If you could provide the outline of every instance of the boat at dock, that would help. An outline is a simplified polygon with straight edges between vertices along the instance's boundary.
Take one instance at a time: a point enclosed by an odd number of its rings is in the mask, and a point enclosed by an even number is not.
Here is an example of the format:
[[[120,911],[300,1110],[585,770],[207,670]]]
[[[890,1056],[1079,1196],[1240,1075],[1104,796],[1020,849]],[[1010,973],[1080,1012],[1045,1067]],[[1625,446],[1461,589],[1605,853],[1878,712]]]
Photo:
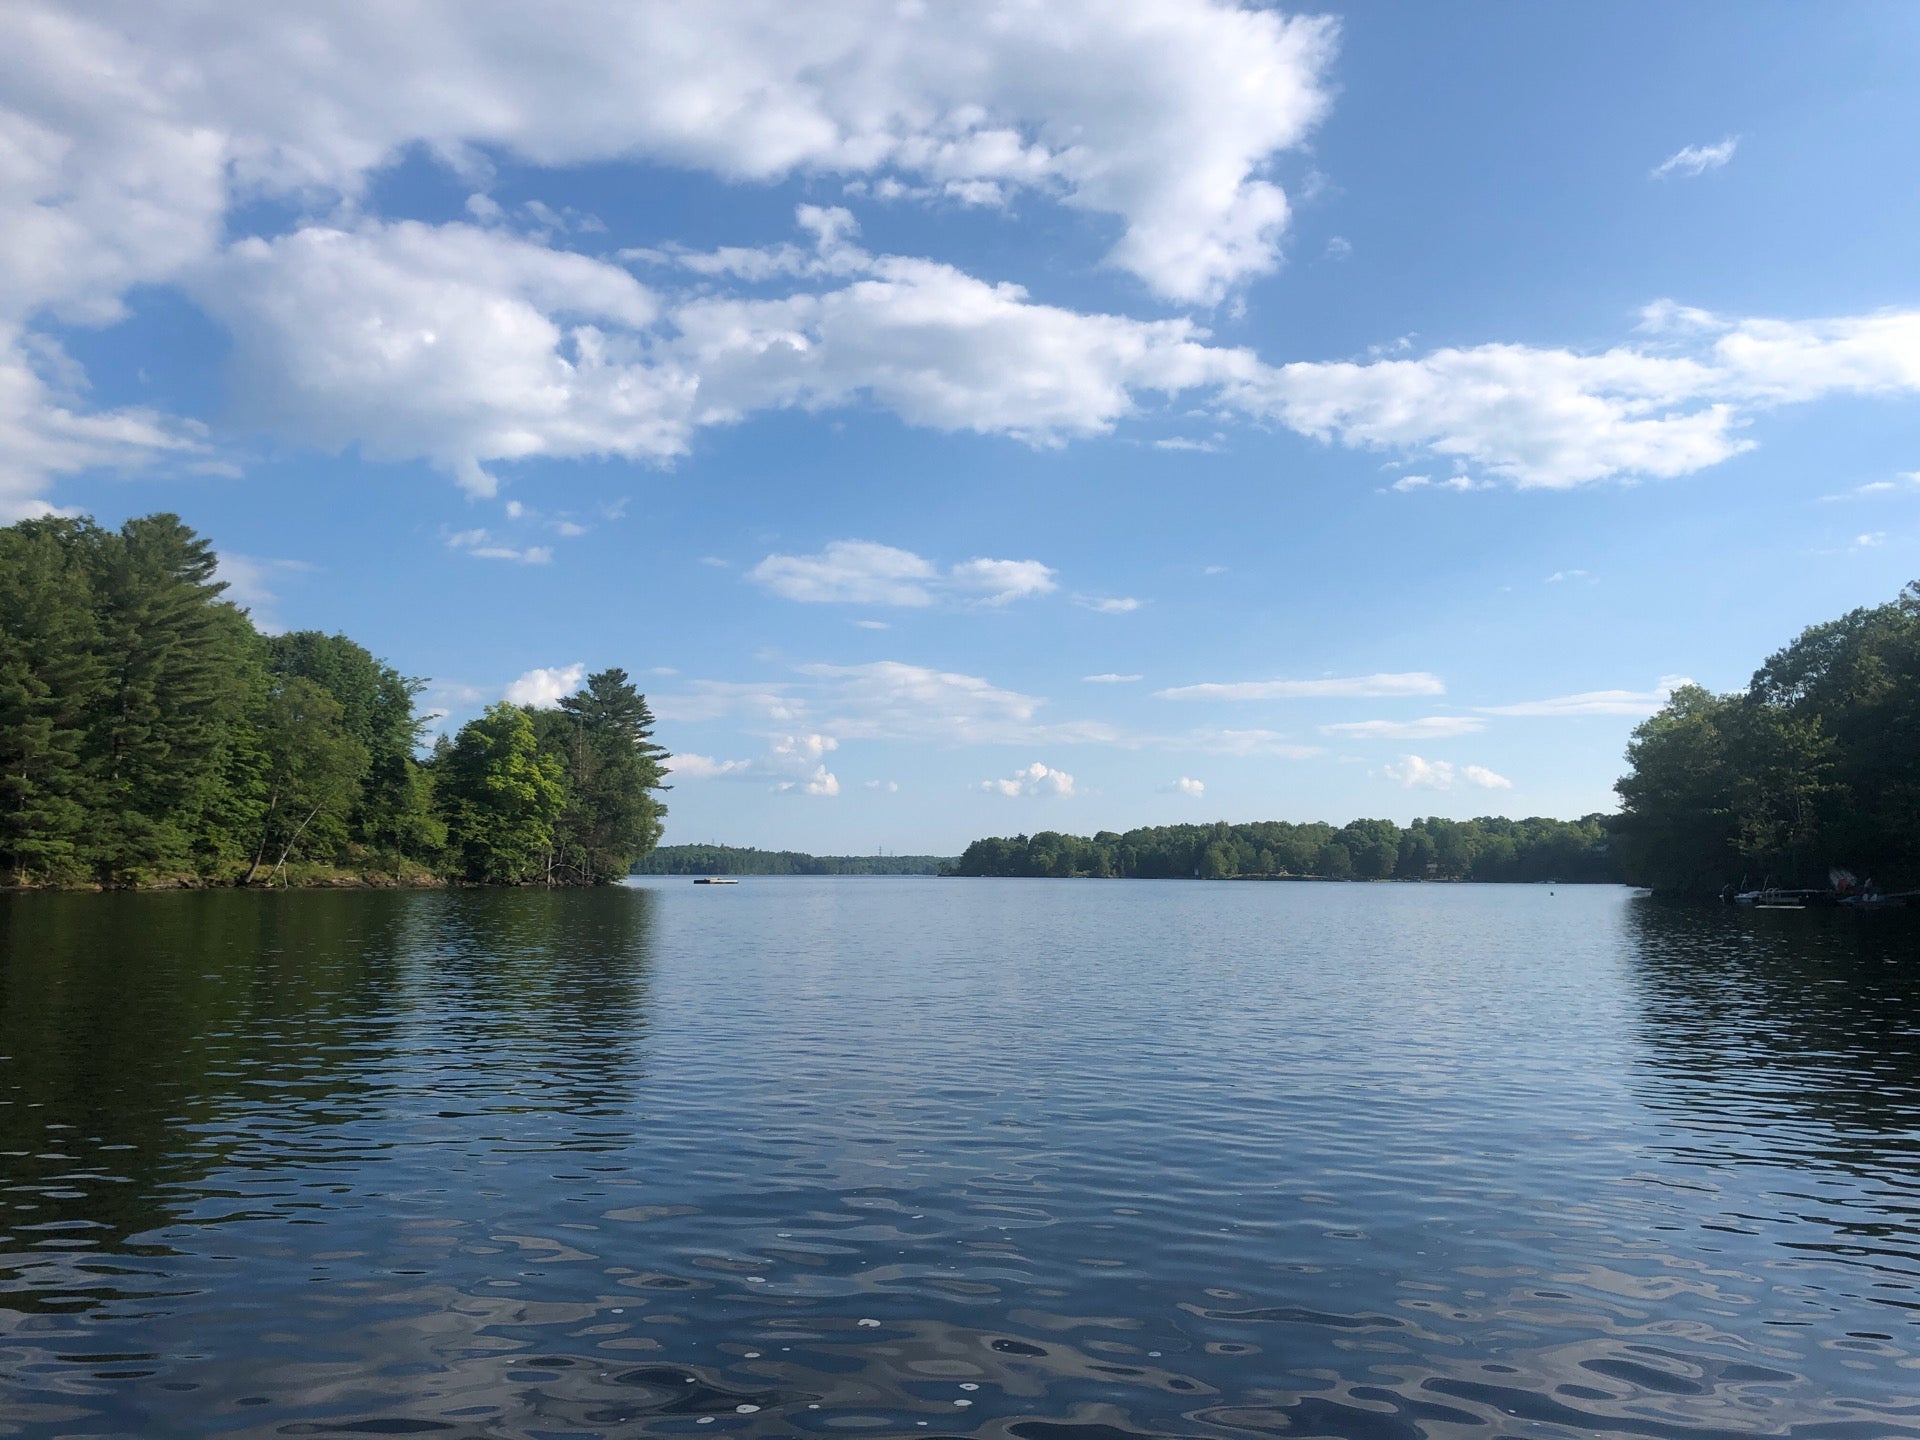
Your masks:
[[[1767,887],[1763,889],[1740,892],[1731,897],[1734,904],[1757,909],[1802,909],[1833,906],[1840,903],[1840,897],[1828,889]]]

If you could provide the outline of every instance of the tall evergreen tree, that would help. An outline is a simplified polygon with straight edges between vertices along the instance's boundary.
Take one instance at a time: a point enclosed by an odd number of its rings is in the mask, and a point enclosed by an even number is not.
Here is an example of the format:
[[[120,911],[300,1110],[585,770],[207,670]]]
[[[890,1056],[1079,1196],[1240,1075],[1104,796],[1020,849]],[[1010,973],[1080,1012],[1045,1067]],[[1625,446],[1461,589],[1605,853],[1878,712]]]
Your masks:
[[[97,701],[102,675],[86,546],[99,536],[89,524],[69,519],[32,520],[0,531],[0,878],[20,883],[65,881],[80,878],[85,870],[80,846],[94,798],[83,762],[89,710]]]
[[[218,598],[226,586],[212,578],[218,561],[210,545],[171,514],[132,519],[97,547],[96,592],[100,601],[101,656],[106,679],[89,728],[88,755],[100,792],[91,838],[91,862],[103,881],[125,883],[198,868],[220,851],[229,796],[225,755],[230,728],[244,713],[260,659],[258,638],[243,613]]]
[[[654,793],[663,788],[661,763],[667,752],[651,740],[654,722],[649,706],[623,670],[615,668],[590,675],[581,691],[560,701],[558,710],[536,712],[533,716],[543,749],[561,762],[567,781],[567,803],[555,827],[551,872],[569,883],[606,884],[621,877],[659,841],[665,809]]]

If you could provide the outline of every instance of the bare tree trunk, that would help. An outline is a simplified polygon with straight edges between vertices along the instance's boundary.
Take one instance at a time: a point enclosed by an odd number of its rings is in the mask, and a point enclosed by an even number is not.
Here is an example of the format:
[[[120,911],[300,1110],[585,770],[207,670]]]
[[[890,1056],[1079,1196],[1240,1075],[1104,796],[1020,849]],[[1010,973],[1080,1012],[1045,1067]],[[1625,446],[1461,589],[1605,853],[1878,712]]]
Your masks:
[[[262,826],[260,840],[247,872],[240,882],[242,888],[250,884],[262,861],[268,841],[270,823],[277,809],[278,793],[276,789],[270,797],[269,808],[261,822]]]
[[[292,849],[311,821],[325,805],[317,803],[297,828],[283,849],[269,881],[270,885],[274,877],[281,874]]]

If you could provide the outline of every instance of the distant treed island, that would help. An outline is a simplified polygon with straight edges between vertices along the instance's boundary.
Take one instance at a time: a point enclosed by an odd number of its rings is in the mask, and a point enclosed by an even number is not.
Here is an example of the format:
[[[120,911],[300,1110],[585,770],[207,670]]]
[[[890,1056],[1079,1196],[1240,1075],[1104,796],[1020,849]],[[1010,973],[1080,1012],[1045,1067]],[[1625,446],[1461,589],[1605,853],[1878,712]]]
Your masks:
[[[660,837],[663,748],[652,742],[653,715],[621,669],[604,670],[550,711],[499,703],[420,756],[425,719],[413,707],[421,687],[346,637],[310,631],[266,636],[223,593],[212,547],[174,516],[156,513],[108,531],[85,519],[37,518],[0,529],[0,883],[43,887],[384,883],[599,884],[620,878]]]
[[[950,857],[924,855],[820,856],[791,851],[776,851],[712,844],[661,845],[634,865],[634,873],[672,875],[936,875],[956,862]]]
[[[1101,878],[1282,878],[1604,882],[1619,880],[1611,858],[1605,816],[1591,815],[1576,821],[1486,818],[1473,820],[1419,819],[1404,829],[1389,819],[1362,819],[1341,827],[1321,822],[1179,825],[1100,833],[1088,838],[1051,832],[975,841],[962,854],[953,873],[965,876],[1083,876]]]

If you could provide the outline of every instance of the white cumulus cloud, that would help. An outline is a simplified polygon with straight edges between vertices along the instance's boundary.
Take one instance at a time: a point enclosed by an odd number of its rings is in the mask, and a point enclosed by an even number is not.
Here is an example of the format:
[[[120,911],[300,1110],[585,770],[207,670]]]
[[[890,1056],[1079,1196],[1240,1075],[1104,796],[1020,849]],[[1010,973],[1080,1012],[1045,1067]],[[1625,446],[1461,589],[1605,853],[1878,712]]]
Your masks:
[[[244,429],[382,460],[426,460],[486,495],[516,460],[609,456],[664,464],[688,452],[700,430],[774,410],[876,406],[916,426],[1051,446],[1106,433],[1165,396],[1351,448],[1387,450],[1460,467],[1441,487],[1550,487],[1689,474],[1752,448],[1752,422],[1769,408],[1840,394],[1911,397],[1920,390],[1920,311],[1802,319],[1724,317],[1656,300],[1635,343],[1594,351],[1498,340],[1283,363],[1220,344],[1194,319],[1082,313],[933,258],[866,253],[846,209],[800,206],[800,241],[697,252],[669,241],[601,259],[567,250],[604,226],[561,205],[491,196],[493,171],[651,163],[763,187],[826,179],[905,204],[988,206],[1012,223],[1048,204],[1083,213],[1113,237],[1105,258],[1159,299],[1204,307],[1277,266],[1290,213],[1281,170],[1329,110],[1337,23],[1229,0],[933,6],[862,0],[821,7],[762,0],[586,0],[534,12],[434,0],[235,6],[19,0],[0,9],[0,419],[0,515],[44,514],[51,482],[86,470],[214,463],[203,426],[138,407],[91,406],[76,367],[53,359],[52,326],[114,324],[138,286],[181,287],[231,332],[232,416]],[[411,155],[442,167],[469,193],[465,220],[437,225],[379,216],[380,176]],[[1656,174],[1696,175],[1730,160],[1738,141],[1682,148]]]
[[[557,708],[559,700],[579,691],[585,673],[584,663],[531,669],[506,686],[503,698],[511,704],[541,709]]]
[[[1383,775],[1407,788],[1451,790],[1458,781],[1479,789],[1512,789],[1512,781],[1480,765],[1455,766],[1450,762],[1442,760],[1429,761],[1417,755],[1407,754],[1402,756],[1399,764],[1383,767]]]
[[[721,760],[700,754],[684,753],[673,756],[667,767],[678,780],[728,779],[763,782],[776,792],[828,798],[840,794],[840,780],[823,764],[823,757],[839,748],[837,740],[830,736],[813,733],[770,736],[765,752],[758,757]]]
[[[1399,765],[1390,765],[1383,768],[1385,776],[1407,788],[1422,788],[1439,790],[1450,789],[1454,781],[1454,769],[1449,761],[1428,761],[1417,755],[1402,755]]]
[[[1203,798],[1205,791],[1205,784],[1201,780],[1181,775],[1166,789],[1194,798]]]
[[[1033,796],[1068,797],[1074,793],[1074,776],[1036,761],[1007,779],[992,779],[981,782],[977,788],[987,792],[1010,797]]]

